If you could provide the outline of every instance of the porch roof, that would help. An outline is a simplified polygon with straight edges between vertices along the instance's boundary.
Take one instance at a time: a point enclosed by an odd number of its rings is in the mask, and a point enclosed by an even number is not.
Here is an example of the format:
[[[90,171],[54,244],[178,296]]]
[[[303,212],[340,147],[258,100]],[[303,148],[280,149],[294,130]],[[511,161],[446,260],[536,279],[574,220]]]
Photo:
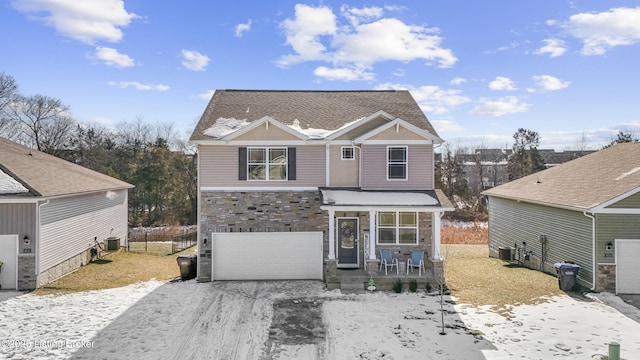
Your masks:
[[[323,204],[320,209],[327,210],[357,210],[361,211],[372,210],[392,210],[429,212],[442,211],[453,211],[453,206],[441,191],[435,190],[414,192],[404,191],[371,191],[349,190],[321,189]]]

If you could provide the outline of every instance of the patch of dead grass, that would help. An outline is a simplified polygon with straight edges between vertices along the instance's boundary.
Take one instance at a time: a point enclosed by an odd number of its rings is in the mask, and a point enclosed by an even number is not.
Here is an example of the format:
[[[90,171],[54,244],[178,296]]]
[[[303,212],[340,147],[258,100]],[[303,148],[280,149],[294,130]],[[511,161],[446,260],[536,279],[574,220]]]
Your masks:
[[[116,253],[109,254],[55,281],[37,289],[33,293],[38,295],[57,294],[122,287],[139,282],[147,281],[155,278],[159,281],[169,281],[181,275],[177,260],[178,255],[195,253],[195,246],[177,254],[161,256],[120,251]]]
[[[565,293],[559,289],[556,277],[536,270],[511,265],[507,262],[493,258],[488,258],[488,245],[448,244],[442,246],[442,253],[445,258],[445,272],[446,282],[453,296],[457,298],[459,303],[468,304],[475,306],[491,305],[493,310],[508,317],[511,307],[521,304],[534,304],[546,301],[547,297]]]
[[[441,244],[488,244],[488,228],[482,224],[472,224],[466,227],[450,226],[444,226],[441,230]]]

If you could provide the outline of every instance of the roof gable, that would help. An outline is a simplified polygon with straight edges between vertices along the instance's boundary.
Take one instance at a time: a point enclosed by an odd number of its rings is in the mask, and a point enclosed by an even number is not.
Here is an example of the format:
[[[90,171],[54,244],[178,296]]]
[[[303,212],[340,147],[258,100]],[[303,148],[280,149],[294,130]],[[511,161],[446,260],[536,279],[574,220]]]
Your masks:
[[[247,123],[252,123],[265,117],[275,119],[285,126],[296,128],[297,132],[304,133],[310,130],[326,130],[326,135],[336,131],[341,131],[344,126],[352,122],[371,117],[376,114],[386,113],[389,119],[401,118],[418,128],[422,129],[437,137],[437,134],[422,111],[408,91],[297,91],[259,90],[216,90],[190,138],[193,143],[216,141],[219,137],[209,135],[205,132],[212,127],[218,119],[241,119]]]
[[[34,195],[47,197],[131,188],[132,185],[119,180],[45,153],[21,145],[0,137],[0,170],[20,183]]]
[[[427,131],[419,128],[401,119],[397,118],[364,134],[354,140],[356,143],[373,142],[380,141],[384,142],[388,140],[412,140],[423,141],[425,140],[436,143],[441,143],[444,141],[438,137],[431,134]]]
[[[270,117],[266,116],[262,118],[236,130],[229,134],[219,139],[228,141],[233,140],[239,141],[244,140],[306,140],[307,136],[286,125]]]
[[[522,178],[485,191],[485,195],[570,208],[587,211],[599,211],[611,204],[634,194],[640,190],[640,143],[619,144]]]

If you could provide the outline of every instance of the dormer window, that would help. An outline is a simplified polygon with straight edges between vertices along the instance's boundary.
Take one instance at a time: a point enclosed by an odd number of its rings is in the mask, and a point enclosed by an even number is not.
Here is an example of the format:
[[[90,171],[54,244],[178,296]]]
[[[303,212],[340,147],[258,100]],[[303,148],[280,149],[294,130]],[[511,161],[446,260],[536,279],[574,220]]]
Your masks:
[[[341,159],[344,160],[354,160],[355,156],[354,147],[352,146],[343,146],[341,149]]]

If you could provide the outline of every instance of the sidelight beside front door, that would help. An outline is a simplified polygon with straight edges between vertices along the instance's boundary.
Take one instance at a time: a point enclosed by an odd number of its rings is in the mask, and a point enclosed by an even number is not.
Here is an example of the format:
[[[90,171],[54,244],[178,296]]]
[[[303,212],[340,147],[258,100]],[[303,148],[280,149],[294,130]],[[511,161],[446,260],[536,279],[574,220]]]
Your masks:
[[[336,229],[337,233],[336,240],[337,238],[338,262],[337,266],[340,268],[358,268],[359,266],[358,259],[359,261],[358,250],[358,239],[359,229],[358,218],[337,218],[337,224]]]

